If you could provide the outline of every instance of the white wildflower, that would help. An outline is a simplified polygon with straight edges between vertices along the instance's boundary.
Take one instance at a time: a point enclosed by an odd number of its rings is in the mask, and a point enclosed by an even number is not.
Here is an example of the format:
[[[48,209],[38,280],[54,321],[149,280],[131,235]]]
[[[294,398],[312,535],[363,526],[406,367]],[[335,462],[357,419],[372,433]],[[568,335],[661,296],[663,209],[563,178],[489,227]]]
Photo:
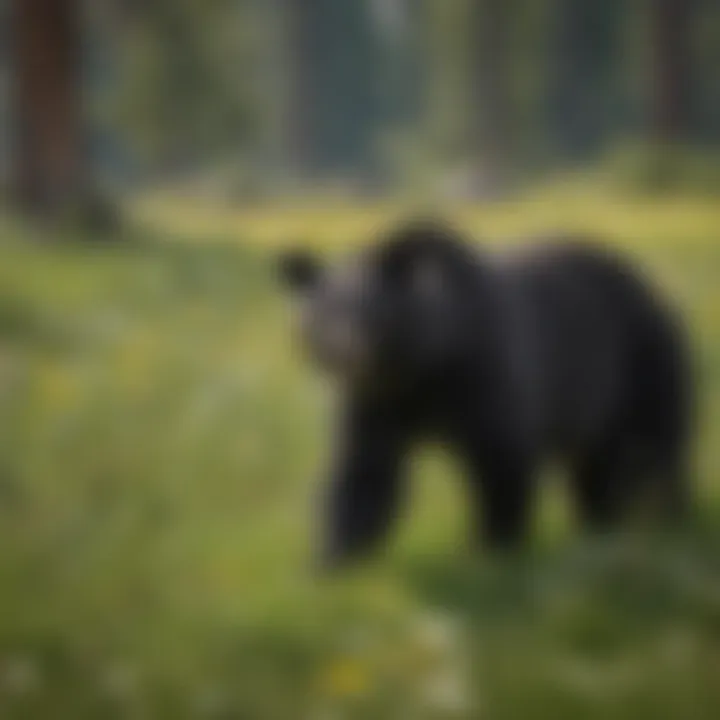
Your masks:
[[[420,644],[430,650],[441,652],[451,652],[458,649],[461,634],[458,620],[447,615],[433,614],[421,616],[417,623],[416,636]]]
[[[40,668],[31,658],[19,656],[4,660],[0,669],[0,688],[8,693],[16,695],[25,695],[34,691],[39,685],[41,681]]]
[[[194,704],[196,713],[203,717],[216,717],[221,715],[228,707],[228,699],[225,694],[221,689],[214,687],[206,687],[196,696]]]
[[[452,714],[463,714],[469,711],[471,704],[469,688],[464,675],[456,669],[446,668],[429,678],[423,685],[421,691],[422,700],[429,709],[440,712]]]
[[[102,686],[107,694],[119,700],[126,700],[135,696],[139,688],[140,680],[137,670],[128,664],[119,662],[106,669],[101,680]]]

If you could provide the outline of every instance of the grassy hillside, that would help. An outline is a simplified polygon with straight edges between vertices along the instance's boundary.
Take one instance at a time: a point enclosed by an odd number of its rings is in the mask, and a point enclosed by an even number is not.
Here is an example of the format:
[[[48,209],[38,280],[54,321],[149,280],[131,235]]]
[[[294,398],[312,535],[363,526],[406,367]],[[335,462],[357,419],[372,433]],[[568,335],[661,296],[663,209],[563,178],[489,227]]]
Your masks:
[[[333,253],[350,246],[403,209],[396,207],[309,206],[239,212],[155,199],[136,206],[140,231],[125,245],[105,246],[35,242],[8,221],[0,229],[0,714],[9,718],[247,718],[251,720],[349,718],[489,718],[500,720],[603,718],[715,718],[720,697],[720,210],[700,201],[618,202],[564,189],[503,206],[452,209],[461,225],[500,244],[519,234],[566,227],[596,230],[638,257],[685,309],[696,340],[702,375],[702,430],[696,455],[702,517],[694,531],[676,538],[627,537],[591,543],[575,534],[559,481],[544,495],[532,552],[513,561],[466,557],[462,485],[451,463],[431,448],[418,457],[412,504],[384,558],[332,581],[312,576],[310,561],[318,471],[327,442],[327,397],[293,352],[288,309],[272,282],[271,252],[280,243],[304,239]]]

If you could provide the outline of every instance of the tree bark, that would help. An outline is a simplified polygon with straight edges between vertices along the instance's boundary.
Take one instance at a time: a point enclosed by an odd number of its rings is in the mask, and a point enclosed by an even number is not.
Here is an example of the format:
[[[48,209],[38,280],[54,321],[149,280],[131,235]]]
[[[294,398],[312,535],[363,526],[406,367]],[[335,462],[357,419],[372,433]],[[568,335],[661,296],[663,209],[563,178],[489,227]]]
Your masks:
[[[318,0],[281,0],[280,4],[285,22],[288,52],[287,57],[289,73],[288,102],[286,110],[286,121],[291,171],[296,180],[306,180],[313,177],[317,170],[318,160],[318,122],[319,94],[317,71],[319,38],[318,37]]]
[[[510,158],[510,128],[511,122],[508,57],[509,25],[511,0],[473,0],[471,7],[470,28],[471,36],[470,40],[471,126],[471,142],[475,156],[476,180],[481,186],[476,189],[491,192],[501,191],[507,183]]]
[[[24,211],[37,216],[52,216],[81,207],[87,198],[87,161],[84,144],[80,57],[81,47],[80,0],[13,0],[13,61],[15,128],[15,150],[13,180],[15,198]]]
[[[653,96],[651,114],[651,130],[655,140],[669,144],[684,140],[689,130],[690,102],[691,98],[690,85],[691,76],[690,61],[691,52],[690,43],[690,26],[692,14],[692,0],[652,0],[651,32],[653,55]]]
[[[613,122],[613,90],[617,84],[608,79],[617,55],[620,5],[618,0],[554,0],[551,6],[550,53],[545,96],[547,130],[550,149],[561,162],[590,162],[601,149]]]

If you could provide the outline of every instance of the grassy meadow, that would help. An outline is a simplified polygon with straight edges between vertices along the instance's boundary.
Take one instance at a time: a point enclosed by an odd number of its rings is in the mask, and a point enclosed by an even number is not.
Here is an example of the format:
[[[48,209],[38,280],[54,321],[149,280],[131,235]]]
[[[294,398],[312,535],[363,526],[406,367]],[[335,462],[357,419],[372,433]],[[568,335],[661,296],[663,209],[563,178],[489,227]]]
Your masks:
[[[252,720],[310,720],[487,718],[491,720],[716,719],[720,706],[720,207],[703,199],[622,200],[565,187],[499,205],[449,208],[459,225],[496,244],[561,227],[595,231],[639,258],[686,312],[697,345],[702,407],[696,469],[701,514],[696,527],[679,537],[627,536],[592,542],[576,534],[560,481],[552,481],[543,495],[533,546],[524,557],[500,560],[465,553],[466,517],[461,481],[450,460],[431,448],[417,457],[412,503],[386,554],[363,567],[333,579],[314,576],[310,556],[316,522],[313,502],[328,440],[328,397],[293,351],[290,308],[273,283],[272,260],[278,246],[305,241],[334,254],[361,241],[404,208],[320,203],[241,210],[156,197],[133,205],[134,231],[125,243],[101,245],[41,238],[7,219],[0,223],[0,718],[232,718]]]

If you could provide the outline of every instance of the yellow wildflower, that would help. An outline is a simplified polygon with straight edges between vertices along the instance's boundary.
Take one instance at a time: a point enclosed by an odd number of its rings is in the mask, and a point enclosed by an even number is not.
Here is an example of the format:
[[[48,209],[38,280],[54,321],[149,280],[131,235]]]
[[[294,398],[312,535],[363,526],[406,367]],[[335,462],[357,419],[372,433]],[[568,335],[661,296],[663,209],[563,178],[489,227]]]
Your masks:
[[[347,658],[342,658],[336,660],[323,670],[320,677],[320,689],[323,695],[339,698],[357,697],[366,693],[370,684],[370,678],[366,668],[357,659]]]
[[[64,409],[75,397],[77,390],[74,376],[65,368],[58,365],[46,365],[41,368],[37,378],[37,387],[42,404],[54,410]]]

